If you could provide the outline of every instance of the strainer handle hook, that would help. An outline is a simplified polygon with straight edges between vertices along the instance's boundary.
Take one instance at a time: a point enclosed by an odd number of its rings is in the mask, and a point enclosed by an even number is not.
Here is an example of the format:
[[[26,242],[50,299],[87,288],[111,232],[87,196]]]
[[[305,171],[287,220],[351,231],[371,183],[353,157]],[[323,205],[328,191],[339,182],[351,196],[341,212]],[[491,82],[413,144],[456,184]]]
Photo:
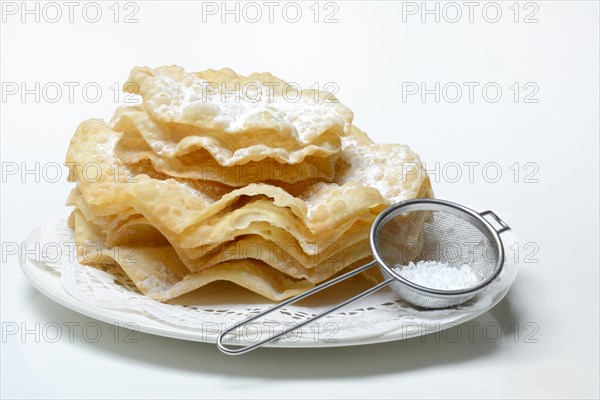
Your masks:
[[[498,234],[511,229],[510,227],[492,211],[491,210],[487,210],[480,213],[479,212],[480,216],[484,217],[487,215],[491,215],[494,219],[501,227],[500,229],[496,230]]]

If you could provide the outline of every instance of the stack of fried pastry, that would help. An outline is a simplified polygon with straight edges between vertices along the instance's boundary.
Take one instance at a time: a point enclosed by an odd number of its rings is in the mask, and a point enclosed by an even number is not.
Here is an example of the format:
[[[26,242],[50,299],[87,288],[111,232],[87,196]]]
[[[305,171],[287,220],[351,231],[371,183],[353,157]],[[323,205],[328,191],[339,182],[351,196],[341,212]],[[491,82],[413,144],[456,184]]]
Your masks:
[[[405,199],[434,196],[418,156],[403,144],[376,144],[352,124],[353,113],[329,93],[300,89],[264,72],[243,77],[228,69],[188,73],[178,66],[155,68],[134,68],[124,89],[141,96],[141,104],[117,109],[110,124],[97,120],[83,121],[72,138],[67,157],[71,180],[77,183],[68,200],[74,208],[71,219],[81,263],[101,267],[117,264],[143,294],[164,302],[216,281],[229,281],[275,301],[295,295],[371,259],[368,237],[370,227],[376,215],[389,205]]]

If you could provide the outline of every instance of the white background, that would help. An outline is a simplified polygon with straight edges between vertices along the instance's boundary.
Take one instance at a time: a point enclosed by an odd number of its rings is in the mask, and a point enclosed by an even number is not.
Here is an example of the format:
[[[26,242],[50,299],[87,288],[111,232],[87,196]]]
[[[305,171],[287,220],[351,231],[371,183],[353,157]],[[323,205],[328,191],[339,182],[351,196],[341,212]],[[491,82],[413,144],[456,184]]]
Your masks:
[[[98,343],[88,343],[77,328],[72,344],[66,335],[56,343],[35,340],[34,335],[3,337],[1,359],[1,393],[3,398],[32,397],[241,397],[250,398],[273,397],[554,397],[599,398],[599,253],[598,220],[599,56],[598,3],[594,1],[521,3],[518,23],[510,2],[499,2],[503,14],[496,24],[484,20],[482,1],[469,23],[468,9],[459,1],[463,16],[456,24],[433,16],[403,15],[409,4],[398,2],[338,2],[337,23],[324,24],[324,4],[317,24],[308,3],[302,3],[303,18],[297,23],[286,22],[278,7],[270,24],[264,7],[262,20],[254,24],[230,17],[222,24],[219,13],[203,22],[201,2],[137,2],[136,24],[122,23],[127,10],[121,4],[118,24],[108,2],[101,5],[103,15],[98,23],[85,22],[79,5],[70,24],[65,5],[61,21],[52,24],[53,9],[37,23],[32,16],[3,14],[1,46],[3,94],[1,116],[1,152],[4,172],[15,163],[28,168],[53,162],[62,163],[71,136],[80,121],[92,117],[109,118],[116,105],[110,86],[124,83],[132,66],[178,64],[191,71],[229,66],[244,74],[263,70],[306,86],[334,82],[339,86],[338,98],[355,111],[355,123],[377,141],[409,144],[432,167],[441,164],[433,185],[438,197],[497,211],[521,237],[520,258],[530,255],[507,298],[492,311],[475,320],[483,325],[490,320],[504,329],[499,341],[487,340],[480,329],[470,341],[465,332],[457,344],[432,337],[362,347],[319,350],[263,349],[241,357],[223,356],[213,345],[184,342],[137,333],[138,343],[115,343],[108,325],[102,324],[104,335]],[[61,210],[70,187],[64,178],[55,184],[31,175],[2,175],[2,243],[20,243],[38,223]],[[3,333],[7,322],[35,330],[35,324],[78,322],[82,325],[92,320],[51,302],[30,286],[18,268],[18,256],[3,253],[1,273],[1,304]],[[434,84],[476,82],[480,84],[471,103],[464,85],[463,96],[456,104],[447,101],[454,91],[436,103],[430,94],[423,103],[418,95],[402,99],[403,82]],[[62,98],[53,104],[50,91],[37,102],[33,96],[8,95],[6,84],[79,82],[71,104],[65,86]],[[466,166],[457,183],[447,164],[451,163],[480,162],[470,183]],[[482,97],[481,87],[491,81],[502,87],[502,97],[495,104]],[[94,81],[104,90],[97,103],[84,99],[80,87]],[[524,103],[525,83],[538,86],[537,103]],[[498,163],[503,176],[494,184],[495,169],[481,170],[485,163]],[[522,90],[516,104],[510,87],[516,81]],[[536,23],[523,23],[523,18],[535,10]],[[521,172],[516,178],[510,167],[518,161]],[[528,183],[525,175],[537,165],[537,170]],[[446,19],[454,18],[453,10],[446,8]],[[494,18],[494,10],[488,8],[487,19]]]

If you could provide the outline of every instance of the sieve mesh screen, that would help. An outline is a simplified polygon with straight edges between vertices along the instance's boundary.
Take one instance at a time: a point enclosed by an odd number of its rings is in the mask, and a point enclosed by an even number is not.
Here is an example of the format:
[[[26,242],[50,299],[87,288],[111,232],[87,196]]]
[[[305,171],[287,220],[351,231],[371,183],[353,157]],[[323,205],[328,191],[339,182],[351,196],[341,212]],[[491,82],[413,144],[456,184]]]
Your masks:
[[[381,260],[390,268],[406,265],[411,262],[426,261],[435,261],[448,263],[451,267],[459,267],[466,263],[470,266],[480,282],[484,280],[494,273],[498,260],[498,250],[484,231],[465,218],[449,212],[436,210],[410,210],[405,212],[393,215],[382,221],[375,234],[375,246]]]

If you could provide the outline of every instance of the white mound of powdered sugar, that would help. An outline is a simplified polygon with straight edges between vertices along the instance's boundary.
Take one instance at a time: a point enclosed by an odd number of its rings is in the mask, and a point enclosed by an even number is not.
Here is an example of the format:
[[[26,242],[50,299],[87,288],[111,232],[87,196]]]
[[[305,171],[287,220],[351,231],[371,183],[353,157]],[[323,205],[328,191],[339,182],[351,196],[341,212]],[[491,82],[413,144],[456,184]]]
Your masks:
[[[456,290],[468,288],[476,285],[479,281],[470,265],[464,264],[459,267],[455,267],[448,265],[448,263],[433,261],[420,261],[416,263],[411,262],[405,266],[397,265],[394,269],[399,275],[412,282],[418,285],[433,289],[448,290]]]

